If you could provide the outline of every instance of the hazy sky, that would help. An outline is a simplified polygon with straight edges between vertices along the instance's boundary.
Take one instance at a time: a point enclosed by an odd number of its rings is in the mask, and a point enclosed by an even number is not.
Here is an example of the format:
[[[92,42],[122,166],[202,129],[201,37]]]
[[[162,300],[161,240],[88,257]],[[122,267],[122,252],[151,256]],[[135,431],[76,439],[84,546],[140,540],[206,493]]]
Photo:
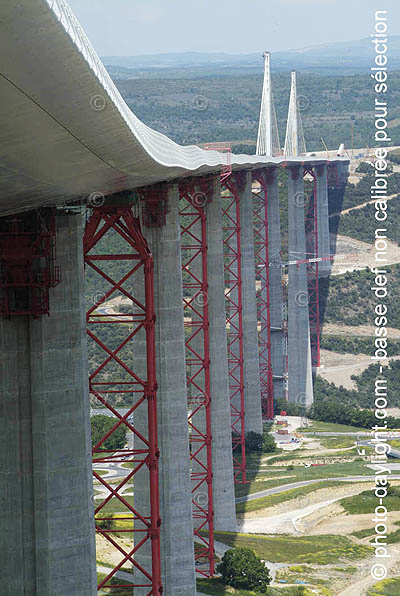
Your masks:
[[[100,56],[121,55],[135,55],[190,51],[240,53],[258,52],[267,49],[271,51],[293,49],[326,42],[355,40],[367,37],[372,31],[375,10],[389,10],[390,34],[400,34],[400,0],[68,0]]]

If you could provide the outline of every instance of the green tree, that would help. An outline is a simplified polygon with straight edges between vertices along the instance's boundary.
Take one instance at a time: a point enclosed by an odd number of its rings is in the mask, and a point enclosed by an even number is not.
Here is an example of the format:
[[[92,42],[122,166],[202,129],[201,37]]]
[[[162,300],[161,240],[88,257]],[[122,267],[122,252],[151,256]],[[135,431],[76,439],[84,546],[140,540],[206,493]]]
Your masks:
[[[274,438],[270,433],[266,432],[263,433],[262,442],[262,452],[265,453],[270,453],[276,451],[276,443]]]
[[[95,521],[96,527],[97,527],[104,530],[110,530],[114,528],[114,523],[113,514],[111,513],[104,513],[106,514],[102,514],[106,517],[96,518]]]
[[[217,567],[217,570],[221,575],[223,582],[228,585],[238,589],[244,589],[253,590],[264,593],[271,581],[271,577],[268,569],[250,548],[245,547],[229,549],[224,555],[221,562]]]
[[[253,431],[249,431],[248,433],[247,431],[245,438],[246,452],[249,453],[260,452],[262,448],[262,435]]]
[[[356,169],[356,172],[359,173],[369,173],[369,174],[375,169],[369,163],[363,161],[362,160]]]
[[[91,417],[92,445],[95,446],[101,439],[116,423],[116,419],[105,415],[95,415]],[[126,443],[126,426],[122,424],[106,439],[106,441],[102,444],[101,449],[106,449],[115,450],[122,449]]]

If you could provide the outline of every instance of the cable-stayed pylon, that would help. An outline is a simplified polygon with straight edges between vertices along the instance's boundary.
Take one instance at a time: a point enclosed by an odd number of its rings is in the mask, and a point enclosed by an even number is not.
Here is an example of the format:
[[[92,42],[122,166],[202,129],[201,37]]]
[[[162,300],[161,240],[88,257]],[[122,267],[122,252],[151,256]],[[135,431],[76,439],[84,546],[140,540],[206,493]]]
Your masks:
[[[278,131],[277,122],[273,98],[271,81],[270,56],[270,52],[263,52],[264,62],[264,79],[260,115],[257,143],[256,154],[259,155],[276,156],[281,154],[281,150]]]
[[[305,141],[298,101],[296,77],[296,71],[291,71],[291,90],[288,116],[286,133],[284,151],[285,156],[295,157],[301,154],[305,154],[306,150]]]

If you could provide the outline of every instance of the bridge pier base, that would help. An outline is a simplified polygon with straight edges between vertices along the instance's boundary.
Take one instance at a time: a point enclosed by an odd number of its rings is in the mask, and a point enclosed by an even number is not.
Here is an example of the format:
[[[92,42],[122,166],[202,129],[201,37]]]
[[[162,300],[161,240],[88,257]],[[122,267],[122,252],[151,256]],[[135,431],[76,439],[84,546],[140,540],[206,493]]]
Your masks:
[[[37,318],[27,315],[18,315],[0,319],[0,393],[1,481],[2,491],[0,525],[0,551],[2,555],[2,595],[7,596],[22,594],[29,596],[93,596],[97,593],[96,585],[94,515],[92,501],[93,488],[91,468],[90,418],[88,392],[87,361],[81,216],[64,215],[56,217],[57,261],[62,270],[62,282],[50,292],[50,315]]]

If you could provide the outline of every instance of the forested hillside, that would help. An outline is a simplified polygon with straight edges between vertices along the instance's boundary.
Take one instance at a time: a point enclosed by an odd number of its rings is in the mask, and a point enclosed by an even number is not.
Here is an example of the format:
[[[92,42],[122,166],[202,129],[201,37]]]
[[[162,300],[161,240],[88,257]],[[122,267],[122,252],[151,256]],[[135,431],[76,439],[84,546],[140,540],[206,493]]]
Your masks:
[[[375,294],[370,290],[373,285],[374,275],[370,270],[348,272],[343,275],[320,279],[320,304],[322,309],[326,303],[323,322],[327,323],[332,322],[347,325],[373,325],[374,309],[376,302]],[[390,327],[400,328],[400,301],[398,297],[400,293],[400,265],[394,265],[389,268],[388,281],[389,292],[385,302],[388,308]]]
[[[237,151],[253,152],[257,129],[262,80],[261,75],[243,75],[237,76],[211,76],[180,79],[130,79],[116,81],[120,90],[135,114],[147,124],[184,144],[218,141],[235,141]],[[309,151],[322,149],[321,136],[330,148],[336,148],[342,141],[350,148],[353,125],[355,146],[370,146],[372,88],[369,76],[340,77],[305,74],[299,73],[298,80],[304,128]],[[374,276],[369,270],[364,270],[320,280],[320,308],[322,323],[353,326],[372,324],[374,297],[370,287]],[[351,408],[370,406],[370,390],[375,371],[370,368],[354,380],[359,390],[341,390],[317,377],[315,389],[317,400],[344,400]],[[332,219],[330,231],[372,243],[375,224],[372,205]],[[331,214],[357,206],[369,200],[373,172],[364,163],[359,170],[361,178],[358,184],[349,183],[344,193],[330,190],[329,205]],[[371,338],[322,336],[322,347],[329,351],[350,354],[368,354],[371,350]],[[289,73],[278,73],[274,75],[275,102],[282,143],[289,97]],[[400,328],[400,265],[393,265],[389,276],[390,292],[387,302],[390,315],[390,326]],[[393,118],[391,132],[394,143],[400,144],[400,106],[400,75],[392,72],[391,97]],[[282,259],[287,260],[287,170],[279,169],[281,217]],[[86,280],[88,305],[96,303],[108,285],[87,267]],[[98,335],[111,347],[117,346],[130,331],[130,324],[105,326]],[[389,202],[388,237],[400,242],[400,207],[398,199]],[[91,340],[89,346],[89,361],[91,371],[96,368],[104,355]],[[98,246],[98,252],[117,252],[123,249],[117,236],[111,235],[106,240],[107,246]],[[123,380],[116,364],[111,361],[103,373],[103,380]],[[108,272],[113,279],[120,279],[125,272],[124,265],[117,261],[108,266]],[[396,172],[390,175],[388,194],[400,194],[400,174]],[[400,353],[400,343],[389,346],[389,355],[393,357]],[[133,347],[129,344],[124,349],[126,360],[133,359]],[[392,362],[390,369],[394,384],[399,364]],[[309,197],[312,191],[311,181],[305,181],[305,193]],[[124,405],[123,394],[114,398],[116,404]],[[119,305],[118,310],[130,308],[126,305]],[[202,102],[195,102],[200,95]],[[398,164],[394,155],[392,162]]]
[[[134,113],[147,124],[182,144],[193,144],[217,141],[230,141],[237,145],[236,151],[255,153],[256,140],[262,87],[262,75],[246,75],[244,68],[241,74],[226,76],[222,74],[188,78],[128,79],[115,81],[121,93]],[[298,93],[308,151],[323,150],[322,137],[329,148],[337,148],[342,141],[348,149],[352,147],[352,126],[355,147],[364,147],[373,145],[371,121],[373,117],[373,86],[369,75],[345,76],[330,76],[298,72]],[[281,142],[283,146],[290,89],[290,72],[273,73],[274,96]],[[400,72],[392,72],[388,101],[391,106],[391,134],[394,144],[400,144]]]

